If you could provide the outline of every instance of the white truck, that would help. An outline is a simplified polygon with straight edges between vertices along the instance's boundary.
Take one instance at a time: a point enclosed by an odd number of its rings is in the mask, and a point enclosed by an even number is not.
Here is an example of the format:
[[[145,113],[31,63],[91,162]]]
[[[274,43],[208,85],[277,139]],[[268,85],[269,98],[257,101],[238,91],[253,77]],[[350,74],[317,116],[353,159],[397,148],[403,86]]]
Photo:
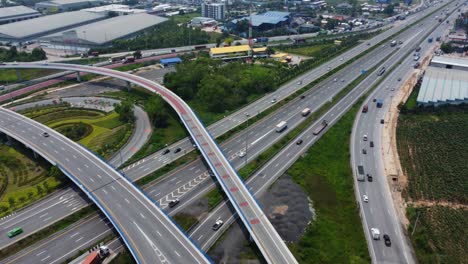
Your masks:
[[[365,181],[364,169],[362,165],[358,165],[357,169],[358,168],[357,180],[360,181]]]
[[[373,238],[375,240],[379,240],[380,238],[380,232],[378,228],[371,228],[372,239]]]
[[[287,123],[286,121],[282,121],[276,125],[276,131],[277,133],[281,133],[283,131],[287,128]]]

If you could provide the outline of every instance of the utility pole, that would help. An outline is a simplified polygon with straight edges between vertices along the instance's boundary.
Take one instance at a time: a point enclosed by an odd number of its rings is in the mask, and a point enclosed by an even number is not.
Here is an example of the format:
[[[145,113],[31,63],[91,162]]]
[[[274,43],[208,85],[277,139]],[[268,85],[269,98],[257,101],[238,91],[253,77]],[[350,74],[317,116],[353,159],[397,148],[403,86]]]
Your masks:
[[[247,166],[248,158],[247,150],[248,146],[248,135],[249,131],[248,133],[249,120],[250,114],[247,113],[245,114],[247,119],[246,122],[247,126],[245,138],[245,166]]]
[[[249,30],[248,43],[249,47],[248,54],[247,62],[250,63],[252,60],[252,47],[253,49],[252,40],[252,10],[253,4],[252,0],[250,0],[249,9]]]

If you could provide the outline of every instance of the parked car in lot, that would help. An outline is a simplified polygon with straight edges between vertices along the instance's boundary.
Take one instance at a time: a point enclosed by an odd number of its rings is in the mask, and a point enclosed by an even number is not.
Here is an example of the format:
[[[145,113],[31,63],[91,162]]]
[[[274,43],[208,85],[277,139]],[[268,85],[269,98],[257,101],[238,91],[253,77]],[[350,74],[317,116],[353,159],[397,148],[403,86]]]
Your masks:
[[[218,219],[212,227],[213,230],[216,231],[223,225],[223,221],[219,219]]]

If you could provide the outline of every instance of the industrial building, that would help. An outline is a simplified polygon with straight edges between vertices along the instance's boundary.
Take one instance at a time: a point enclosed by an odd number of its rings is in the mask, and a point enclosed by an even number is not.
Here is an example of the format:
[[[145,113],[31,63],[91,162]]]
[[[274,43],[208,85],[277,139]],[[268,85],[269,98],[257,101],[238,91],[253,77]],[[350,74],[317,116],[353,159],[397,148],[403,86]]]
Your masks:
[[[468,59],[462,58],[438,57],[434,57],[429,66],[426,70],[423,79],[417,99],[417,104],[423,106],[437,106],[445,104],[455,104],[468,103]]]
[[[239,46],[234,46],[215,48],[211,48],[210,51],[210,57],[216,59],[228,60],[241,59],[249,57],[250,46],[248,45],[237,45]],[[257,58],[258,57],[266,57],[268,56],[267,51],[267,47],[261,47],[259,48],[254,48],[252,49],[252,53],[253,57]]]
[[[225,19],[226,7],[224,3],[202,3],[201,6],[201,13],[203,17],[214,18],[212,19],[221,20]]]
[[[262,14],[252,15],[252,28],[257,31],[265,31],[285,26],[289,25],[290,21],[291,21],[291,17],[289,12],[269,11]],[[250,17],[244,17],[244,18],[232,20],[228,25],[229,28],[235,28],[238,22],[242,20],[248,20]]]
[[[49,1],[40,2],[35,4],[35,9],[41,12],[49,14],[54,13],[62,12],[71,11],[94,7],[99,6],[104,4],[104,0],[51,0]]]
[[[74,28],[40,38],[39,42],[41,46],[53,49],[59,49],[72,52],[73,53],[81,53],[95,47],[110,45],[113,40],[130,38],[142,31],[167,20],[166,18],[161,17],[145,13],[140,13],[138,14],[119,16],[111,18],[87,25]]]
[[[146,11],[142,9],[131,9],[128,5],[112,4],[108,5],[90,8],[85,9],[81,10],[84,11],[106,15],[110,15],[111,12],[115,14],[116,15],[127,15],[141,13],[146,13]]]
[[[206,27],[215,26],[218,24],[216,20],[212,18],[202,17],[195,17],[191,20],[190,25],[193,27]]]
[[[41,16],[41,14],[37,11],[31,8],[24,6],[14,6],[10,7],[0,8],[0,25],[3,24],[11,23],[29,19],[34,18]]]
[[[8,24],[0,25],[0,43],[10,43],[15,45],[21,43],[38,39],[40,37],[78,26],[104,19],[106,18],[104,15],[80,11],[73,11],[75,12],[70,12],[40,17],[36,18]]]

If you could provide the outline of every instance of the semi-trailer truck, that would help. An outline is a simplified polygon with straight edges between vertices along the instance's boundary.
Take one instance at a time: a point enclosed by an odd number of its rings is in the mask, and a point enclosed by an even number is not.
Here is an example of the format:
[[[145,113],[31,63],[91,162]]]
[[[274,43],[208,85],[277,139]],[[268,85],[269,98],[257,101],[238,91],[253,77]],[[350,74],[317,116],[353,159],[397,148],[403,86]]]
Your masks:
[[[318,127],[315,131],[314,129],[313,135],[317,135],[321,133],[327,126],[328,124],[326,120],[323,120],[320,126],[321,127]]]
[[[102,260],[106,258],[109,254],[110,252],[108,247],[104,246],[101,246],[100,245],[99,250],[93,251],[80,263],[83,264],[98,264],[102,263]]]
[[[276,132],[280,133],[286,129],[287,127],[287,123],[286,121],[282,121],[276,125]]]

